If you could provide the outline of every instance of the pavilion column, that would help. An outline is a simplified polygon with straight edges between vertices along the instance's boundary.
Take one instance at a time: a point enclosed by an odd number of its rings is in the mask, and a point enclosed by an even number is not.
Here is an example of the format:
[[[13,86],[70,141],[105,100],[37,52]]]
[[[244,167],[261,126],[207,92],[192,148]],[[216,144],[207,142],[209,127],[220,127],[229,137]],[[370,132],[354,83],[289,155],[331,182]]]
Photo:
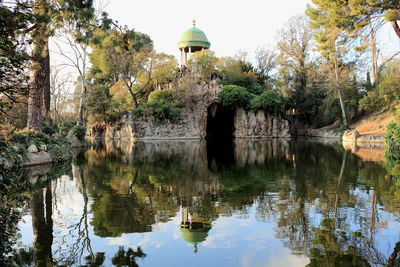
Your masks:
[[[181,65],[186,65],[185,54],[185,53],[184,49],[181,49]]]
[[[186,65],[188,58],[187,59],[187,54],[184,50],[184,57],[185,61],[184,59],[185,65]]]
[[[189,58],[188,59],[190,60],[192,53],[191,47],[189,47]]]

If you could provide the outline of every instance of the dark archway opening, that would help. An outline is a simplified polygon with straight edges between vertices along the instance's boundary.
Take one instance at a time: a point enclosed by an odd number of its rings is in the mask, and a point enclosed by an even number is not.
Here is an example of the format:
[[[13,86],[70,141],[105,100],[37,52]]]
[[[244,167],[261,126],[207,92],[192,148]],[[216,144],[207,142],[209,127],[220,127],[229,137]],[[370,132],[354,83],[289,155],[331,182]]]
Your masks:
[[[206,134],[206,139],[217,138],[232,138],[234,130],[234,120],[235,110],[230,107],[225,107],[218,103],[214,103],[208,107]]]
[[[225,167],[230,166],[234,160],[234,147],[233,143],[234,121],[235,110],[233,108],[225,107],[217,103],[213,103],[208,109],[206,133],[207,144],[207,148],[208,168],[213,171],[221,170]]]

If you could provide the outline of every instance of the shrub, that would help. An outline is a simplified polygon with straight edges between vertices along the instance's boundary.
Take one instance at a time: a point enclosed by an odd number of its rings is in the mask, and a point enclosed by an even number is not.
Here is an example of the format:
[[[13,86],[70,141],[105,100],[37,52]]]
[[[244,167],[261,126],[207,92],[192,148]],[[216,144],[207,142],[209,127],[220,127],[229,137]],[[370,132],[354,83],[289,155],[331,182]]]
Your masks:
[[[262,91],[262,86],[258,83],[253,83],[248,87],[246,87],[250,93],[257,95],[261,94],[263,90]]]
[[[254,111],[259,110],[263,110],[271,114],[278,116],[278,115],[282,115],[285,111],[285,102],[284,98],[275,91],[271,90],[263,92],[261,95],[256,96],[251,100],[250,105],[252,110]]]
[[[148,103],[142,105],[138,107],[133,110],[133,117],[137,118],[145,116],[153,117],[156,121],[156,122],[160,123],[167,120],[173,121],[180,117],[181,109],[178,104],[174,103],[176,90],[167,89],[163,90],[154,91],[149,95],[148,99]]]
[[[163,101],[168,102],[172,102],[174,99],[174,90],[168,89],[164,90],[160,90],[154,91],[150,93],[148,98],[148,102],[159,102]]]
[[[30,146],[29,145],[33,144],[37,147],[39,147],[44,144],[46,144],[50,142],[50,140],[49,136],[41,132],[35,130],[29,129],[25,129],[16,132],[13,134],[10,140],[12,142],[23,145],[26,149]]]
[[[52,157],[54,162],[56,163],[68,160],[72,157],[72,152],[69,141],[65,137],[56,134],[51,136],[45,134],[41,132],[33,130],[21,130],[13,134],[10,141],[16,144],[12,144],[24,148],[18,153],[24,154],[29,145],[34,144],[38,149],[43,145],[47,145],[47,151]]]
[[[187,65],[189,69],[191,69],[193,73],[198,75],[206,79],[209,79],[214,72],[217,61],[217,59],[215,56],[214,52],[210,50],[203,50],[197,52],[193,54]]]
[[[156,122],[160,123],[167,120],[174,121],[178,118],[179,118],[181,112],[181,108],[177,105],[173,103],[161,101],[162,102],[152,102],[142,105],[141,109],[141,113],[146,116],[150,116],[154,118]]]
[[[23,158],[21,156],[26,151],[25,147],[7,142],[1,134],[0,137],[0,180],[4,183],[10,182],[9,181],[10,176],[9,175],[11,171],[9,166],[12,166],[16,168],[19,167],[22,162]]]
[[[227,106],[233,106],[240,107],[245,109],[249,109],[250,101],[253,96],[250,92],[248,92],[246,88],[240,86],[234,85],[226,85],[223,90],[220,94],[219,97],[220,97],[222,101],[222,105]]]
[[[59,133],[63,135],[64,136],[66,136],[71,128],[75,126],[75,122],[69,121],[65,121],[67,122],[63,122],[59,124],[58,125]]]
[[[52,119],[48,117],[44,117],[43,119],[42,132],[48,135],[52,135],[56,133],[57,131],[57,125],[55,125]]]
[[[143,116],[144,114],[142,106],[138,106],[140,107],[136,107],[132,112],[132,114],[134,118],[139,118]]]
[[[58,163],[66,161],[71,159],[72,155],[71,145],[68,140],[64,137],[59,135],[53,135],[50,142],[47,145],[47,150],[53,159],[53,163]]]
[[[71,128],[72,133],[81,141],[84,141],[85,140],[86,132],[86,128],[83,126],[79,125],[75,125],[75,126]]]
[[[374,90],[373,91],[369,91],[366,96],[363,97],[360,101],[360,106],[362,109],[370,112],[379,110],[385,105],[383,97],[380,95],[378,91]]]
[[[387,132],[384,138],[385,138],[385,155],[387,163],[388,168],[390,169],[390,172],[396,176],[400,176],[400,121],[395,121],[388,125],[387,130]]]

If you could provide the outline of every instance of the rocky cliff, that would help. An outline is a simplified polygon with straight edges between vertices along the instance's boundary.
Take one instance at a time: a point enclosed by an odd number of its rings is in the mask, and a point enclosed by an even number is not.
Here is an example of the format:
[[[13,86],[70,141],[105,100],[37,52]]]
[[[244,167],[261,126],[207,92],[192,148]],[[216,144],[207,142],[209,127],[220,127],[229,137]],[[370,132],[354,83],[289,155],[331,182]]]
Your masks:
[[[184,102],[180,118],[174,122],[167,121],[159,123],[150,117],[133,118],[131,114],[123,116],[122,120],[116,125],[97,124],[88,127],[88,135],[93,138],[130,139],[142,140],[183,139],[202,139],[206,137],[207,133],[207,124],[209,116],[214,117],[216,109],[221,107],[220,103],[219,94],[223,88],[217,79],[210,82],[202,82],[194,85]],[[289,128],[289,121],[276,118],[261,111],[256,112],[246,111],[242,109],[235,109],[232,128],[232,133],[233,137],[248,138],[273,137],[290,137]]]
[[[289,128],[289,123],[287,120],[276,118],[262,111],[253,112],[251,111],[246,111],[242,109],[236,109],[234,120],[234,131],[233,136],[239,138],[250,138],[273,137],[290,137]]]

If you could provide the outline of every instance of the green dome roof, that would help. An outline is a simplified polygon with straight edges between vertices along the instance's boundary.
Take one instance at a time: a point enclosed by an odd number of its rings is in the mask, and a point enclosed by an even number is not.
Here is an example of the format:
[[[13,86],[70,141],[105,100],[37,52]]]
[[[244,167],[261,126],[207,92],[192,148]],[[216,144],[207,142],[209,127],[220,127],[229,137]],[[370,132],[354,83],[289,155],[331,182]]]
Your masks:
[[[191,47],[201,48],[197,50],[201,50],[203,48],[209,49],[210,47],[210,43],[207,38],[204,32],[194,26],[186,31],[184,33],[181,39],[181,40],[178,44],[180,49],[184,48]]]
[[[209,232],[210,228],[192,229],[189,229],[181,228],[183,239],[187,242],[193,244],[201,243],[202,242],[207,239],[208,234],[208,230]]]

